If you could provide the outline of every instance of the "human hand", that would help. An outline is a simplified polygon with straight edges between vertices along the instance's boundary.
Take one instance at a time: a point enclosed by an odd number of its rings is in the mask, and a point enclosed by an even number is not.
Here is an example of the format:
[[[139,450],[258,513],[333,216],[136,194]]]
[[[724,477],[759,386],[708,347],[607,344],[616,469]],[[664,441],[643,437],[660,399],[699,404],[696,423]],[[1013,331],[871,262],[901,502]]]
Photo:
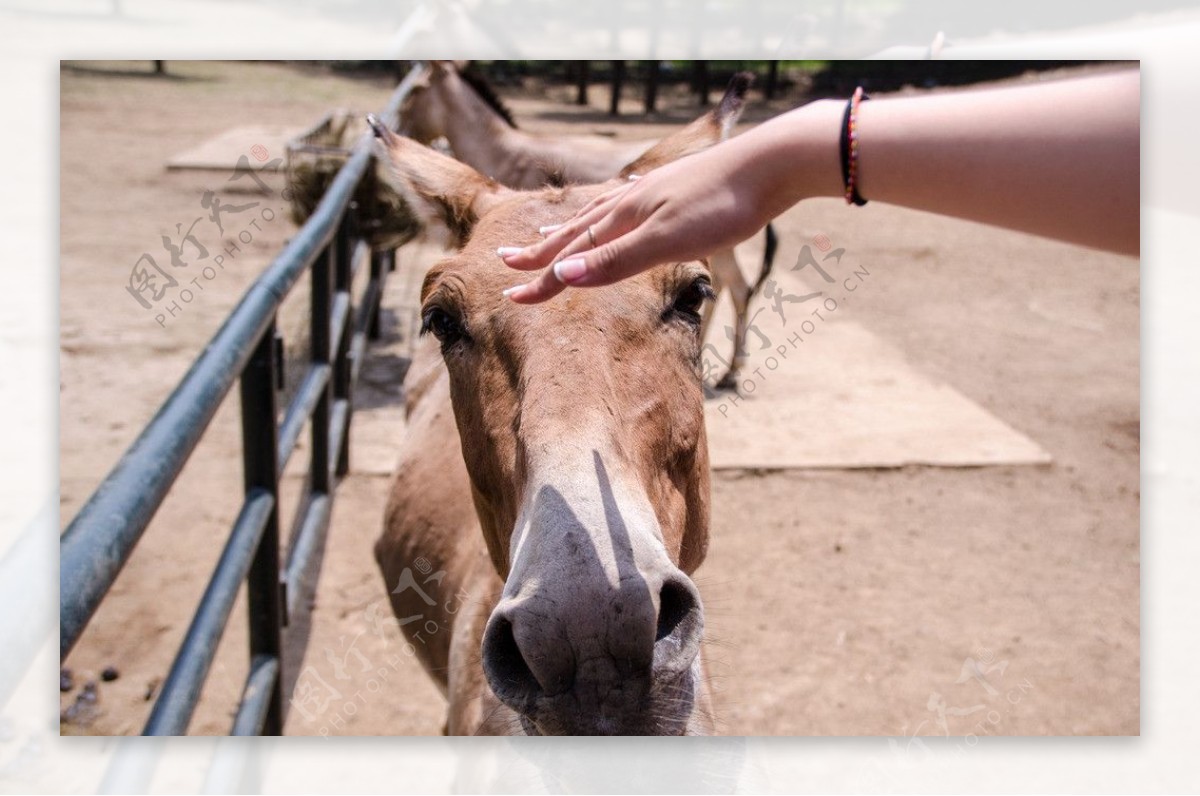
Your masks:
[[[497,251],[508,266],[520,270],[536,270],[555,264],[531,282],[508,289],[504,294],[517,303],[535,303],[547,300],[569,286],[590,287],[610,284],[661,263],[699,259],[723,247],[735,245],[751,236],[772,217],[763,213],[754,176],[738,168],[739,156],[724,144],[666,165],[602,193],[561,226],[543,229],[546,240],[522,249],[503,247]]]

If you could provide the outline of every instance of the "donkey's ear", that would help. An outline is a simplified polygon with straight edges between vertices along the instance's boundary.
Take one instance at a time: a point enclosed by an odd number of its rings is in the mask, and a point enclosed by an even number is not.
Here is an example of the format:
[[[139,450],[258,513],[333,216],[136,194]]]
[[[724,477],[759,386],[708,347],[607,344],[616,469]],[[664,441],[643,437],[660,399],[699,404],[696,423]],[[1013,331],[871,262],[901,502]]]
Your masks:
[[[418,221],[449,247],[460,248],[465,245],[478,219],[513,192],[464,164],[393,132],[372,115],[367,118],[376,137],[376,145],[381,155],[383,177],[409,205]]]
[[[622,170],[620,176],[641,175],[684,156],[696,153],[726,139],[743,111],[747,92],[754,78],[753,73],[741,72],[734,75],[720,102],[715,108],[677,132],[661,140]]]

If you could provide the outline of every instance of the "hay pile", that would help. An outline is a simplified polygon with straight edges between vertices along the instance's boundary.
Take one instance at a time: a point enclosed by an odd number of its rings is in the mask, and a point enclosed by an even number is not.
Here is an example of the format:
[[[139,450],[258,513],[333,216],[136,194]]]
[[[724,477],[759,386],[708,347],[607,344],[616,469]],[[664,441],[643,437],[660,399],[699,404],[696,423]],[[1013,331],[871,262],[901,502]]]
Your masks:
[[[338,110],[306,133],[289,143],[287,168],[288,190],[292,220],[300,226],[310,217],[340,169],[349,158],[350,149],[366,129],[365,115]],[[354,197],[361,232],[375,250],[396,248],[413,239],[420,231],[420,226],[404,200],[373,170],[369,170],[360,184]]]

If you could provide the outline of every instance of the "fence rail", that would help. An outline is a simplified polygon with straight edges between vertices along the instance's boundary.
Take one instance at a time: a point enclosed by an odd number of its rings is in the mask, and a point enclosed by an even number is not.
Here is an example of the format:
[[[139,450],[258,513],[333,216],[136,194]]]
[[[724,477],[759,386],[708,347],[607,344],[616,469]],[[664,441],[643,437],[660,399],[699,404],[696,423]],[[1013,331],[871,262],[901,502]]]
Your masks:
[[[395,251],[371,251],[360,235],[352,197],[375,163],[369,131],[359,140],[312,215],[247,292],[160,409],[68,526],[60,541],[60,660],[67,657],[103,600],[236,380],[240,386],[245,496],[222,553],[144,729],[146,735],[185,734],[242,582],[248,586],[250,668],[231,734],[281,734],[285,716],[283,687],[287,662],[283,660],[283,629],[308,607],[302,596],[305,578],[322,553],[338,478],[347,472],[353,389],[369,338],[377,336],[379,305]],[[275,317],[284,299],[306,272],[311,278],[311,357],[296,393],[280,419],[276,399],[283,369]],[[291,532],[284,538],[279,529],[279,478],[309,420],[312,450],[308,480]],[[398,85],[381,117],[395,129],[400,107],[422,69],[418,66]],[[354,306],[352,290],[358,263],[369,260],[370,275],[360,305]]]

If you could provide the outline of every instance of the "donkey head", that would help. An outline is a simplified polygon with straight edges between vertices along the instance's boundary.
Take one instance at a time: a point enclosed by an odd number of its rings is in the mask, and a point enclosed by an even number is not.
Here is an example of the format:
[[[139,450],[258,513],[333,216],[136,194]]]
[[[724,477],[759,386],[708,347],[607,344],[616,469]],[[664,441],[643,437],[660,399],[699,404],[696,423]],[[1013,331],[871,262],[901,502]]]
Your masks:
[[[545,304],[518,307],[501,294],[521,277],[496,257],[498,246],[533,243],[539,226],[562,222],[607,186],[581,186],[521,192],[503,188],[459,162],[377,127],[391,180],[428,225],[447,231],[454,252],[428,271],[421,294],[423,330],[441,348],[473,497],[492,562],[506,584],[486,628],[482,652],[487,681],[497,697],[519,714],[525,732],[547,734],[680,734],[705,730],[704,686],[699,654],[704,612],[690,575],[703,561],[708,543],[709,475],[701,383],[696,374],[700,350],[700,309],[712,292],[705,262],[671,262],[609,287],[566,291]],[[645,153],[629,170],[640,174],[716,142],[740,109],[740,95]]]
[[[400,116],[400,133],[422,143],[428,144],[449,134],[455,115],[462,122],[479,124],[481,120],[489,120],[501,125],[516,127],[512,114],[487,82],[480,76],[462,68],[460,63],[449,61],[430,61],[419,76],[401,107]]]

